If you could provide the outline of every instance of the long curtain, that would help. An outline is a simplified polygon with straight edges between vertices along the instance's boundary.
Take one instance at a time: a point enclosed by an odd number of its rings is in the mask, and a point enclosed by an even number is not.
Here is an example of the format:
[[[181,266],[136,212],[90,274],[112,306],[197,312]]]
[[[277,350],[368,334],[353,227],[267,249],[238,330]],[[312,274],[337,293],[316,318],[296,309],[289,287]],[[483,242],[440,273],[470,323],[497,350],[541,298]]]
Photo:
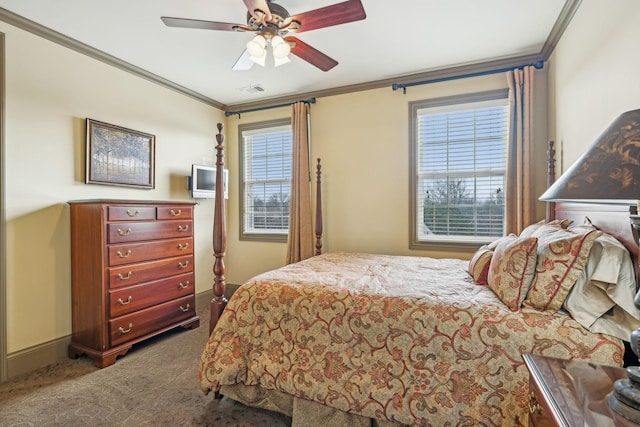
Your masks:
[[[510,125],[509,138],[507,150],[507,163],[505,197],[506,203],[506,233],[518,233],[535,220],[535,204],[532,169],[533,147],[532,131],[534,76],[534,67],[528,65],[522,69],[516,69],[507,72],[507,78],[509,90]]]
[[[288,244],[287,251],[287,263],[293,263],[303,260],[312,256],[314,247],[312,222],[309,153],[309,127],[308,123],[309,105],[304,102],[297,102],[292,105],[293,156],[292,171],[292,183],[290,201],[290,210]]]

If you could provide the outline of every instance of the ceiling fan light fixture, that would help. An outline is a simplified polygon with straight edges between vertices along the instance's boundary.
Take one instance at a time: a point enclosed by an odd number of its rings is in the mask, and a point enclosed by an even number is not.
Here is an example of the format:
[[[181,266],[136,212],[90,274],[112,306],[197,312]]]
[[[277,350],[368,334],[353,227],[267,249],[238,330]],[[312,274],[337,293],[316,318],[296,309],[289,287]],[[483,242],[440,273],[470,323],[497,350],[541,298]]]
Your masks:
[[[349,0],[292,15],[283,7],[271,0],[243,0],[247,9],[246,24],[241,24],[193,19],[161,17],[166,26],[175,27],[252,33],[255,37],[249,42],[240,57],[233,66],[233,70],[247,70],[255,63],[265,66],[267,45],[272,44],[272,54],[278,65],[289,62],[288,55],[291,53],[323,71],[328,71],[338,65],[337,61],[293,36],[287,36],[286,41],[281,37],[291,32],[302,32],[349,23],[366,19],[366,15],[361,0]]]
[[[287,58],[291,50],[290,45],[286,42],[284,40],[281,36],[274,36],[271,41],[273,52],[274,58],[278,59]]]
[[[290,58],[287,56],[282,57],[278,57],[274,55],[274,65],[277,67],[285,64],[291,62]]]
[[[252,58],[261,58],[266,56],[266,39],[261,35],[257,35],[251,40],[247,43],[246,48],[248,52]]]
[[[266,51],[265,54],[260,57],[250,56],[250,59],[255,63],[263,67],[265,67],[266,59]]]

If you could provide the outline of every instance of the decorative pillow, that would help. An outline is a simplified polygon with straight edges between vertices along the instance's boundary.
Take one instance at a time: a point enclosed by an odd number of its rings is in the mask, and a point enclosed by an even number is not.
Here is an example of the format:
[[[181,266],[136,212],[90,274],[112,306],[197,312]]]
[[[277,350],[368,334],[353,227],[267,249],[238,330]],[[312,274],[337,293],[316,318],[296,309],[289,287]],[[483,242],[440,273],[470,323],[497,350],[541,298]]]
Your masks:
[[[519,310],[531,284],[535,273],[536,261],[537,237],[523,238],[512,234],[502,239],[495,249],[491,262],[488,275],[488,286],[510,310],[515,311]]]
[[[592,253],[597,246],[601,249],[599,257],[594,261],[596,265],[592,269],[592,273],[589,278],[596,281],[615,284],[618,280],[619,273],[626,255],[628,251],[624,245],[613,236],[603,232],[601,236],[596,239],[592,247]],[[580,225],[571,225],[568,230],[577,233],[585,233],[589,231],[598,229],[591,223],[590,218],[586,217],[584,223]],[[590,257],[588,262],[592,262]]]
[[[470,260],[467,271],[472,277],[475,283],[482,285],[487,285],[488,283],[487,279],[489,268],[493,253],[493,250],[489,249],[488,245],[484,245],[479,248]]]
[[[623,263],[624,257],[629,253],[623,244],[614,237],[609,234],[603,232],[595,241],[592,246],[591,252],[599,248],[599,256],[596,260],[590,276],[590,280],[613,284],[617,283],[619,274]],[[591,226],[579,226],[579,228],[570,228],[571,231],[582,230],[596,230]],[[590,257],[587,263],[592,262]]]
[[[541,227],[546,224],[545,220],[543,220],[536,223],[530,225],[526,227],[526,228],[522,230],[519,236],[523,238],[528,238],[532,237],[534,232],[538,230]]]
[[[498,244],[504,240],[505,239],[510,237],[508,236],[503,236],[488,244],[487,247],[489,249],[493,251],[497,246]]]
[[[538,229],[534,234],[538,238],[537,261],[535,276],[525,301],[525,306],[554,313],[561,307],[567,295],[584,269],[591,249],[595,241],[603,232],[594,229],[579,233],[572,232],[564,229],[558,224],[545,226]]]
[[[560,220],[559,223],[563,229],[567,229],[572,225],[574,221],[569,219],[563,219],[565,220]]]
[[[524,237],[526,238],[534,236],[536,231],[547,226],[552,226],[554,227],[559,226],[564,229],[567,229],[574,221],[566,219],[564,220],[553,220],[549,222],[542,220],[536,223],[530,225],[523,229],[519,236],[520,237]]]

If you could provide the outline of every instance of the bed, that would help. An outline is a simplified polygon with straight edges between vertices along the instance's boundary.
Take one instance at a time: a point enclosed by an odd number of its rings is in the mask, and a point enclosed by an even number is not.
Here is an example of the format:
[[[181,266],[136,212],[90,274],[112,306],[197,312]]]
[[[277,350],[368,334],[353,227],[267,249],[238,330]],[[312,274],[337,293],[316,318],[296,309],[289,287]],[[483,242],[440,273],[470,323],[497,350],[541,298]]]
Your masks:
[[[527,227],[519,236],[507,236],[479,249],[471,260],[347,253],[320,253],[321,243],[316,244],[318,256],[259,275],[242,285],[228,302],[224,297],[224,198],[216,197],[214,227],[214,297],[211,303],[211,334],[201,357],[199,379],[203,391],[226,396],[248,405],[278,411],[292,417],[293,426],[395,425],[528,425],[528,374],[521,354],[530,353],[618,366],[623,365],[625,337],[640,324],[640,314],[633,304],[637,280],[638,251],[637,238],[630,226],[627,207],[557,205],[547,216],[558,215]],[[218,172],[223,168],[223,138],[220,124],[217,149]]]

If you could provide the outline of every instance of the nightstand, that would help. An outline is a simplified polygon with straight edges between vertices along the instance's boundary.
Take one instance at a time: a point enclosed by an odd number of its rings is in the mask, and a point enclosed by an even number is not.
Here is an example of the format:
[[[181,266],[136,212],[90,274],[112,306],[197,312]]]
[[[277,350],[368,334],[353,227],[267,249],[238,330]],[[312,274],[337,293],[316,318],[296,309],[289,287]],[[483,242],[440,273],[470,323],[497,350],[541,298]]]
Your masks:
[[[601,365],[575,360],[565,360],[530,354],[524,354],[523,358],[530,375],[529,390],[529,426],[537,427],[558,426],[634,426],[638,425],[625,419],[610,409],[607,403],[608,394],[612,391],[614,382],[618,379],[627,377],[626,370],[622,368]]]

